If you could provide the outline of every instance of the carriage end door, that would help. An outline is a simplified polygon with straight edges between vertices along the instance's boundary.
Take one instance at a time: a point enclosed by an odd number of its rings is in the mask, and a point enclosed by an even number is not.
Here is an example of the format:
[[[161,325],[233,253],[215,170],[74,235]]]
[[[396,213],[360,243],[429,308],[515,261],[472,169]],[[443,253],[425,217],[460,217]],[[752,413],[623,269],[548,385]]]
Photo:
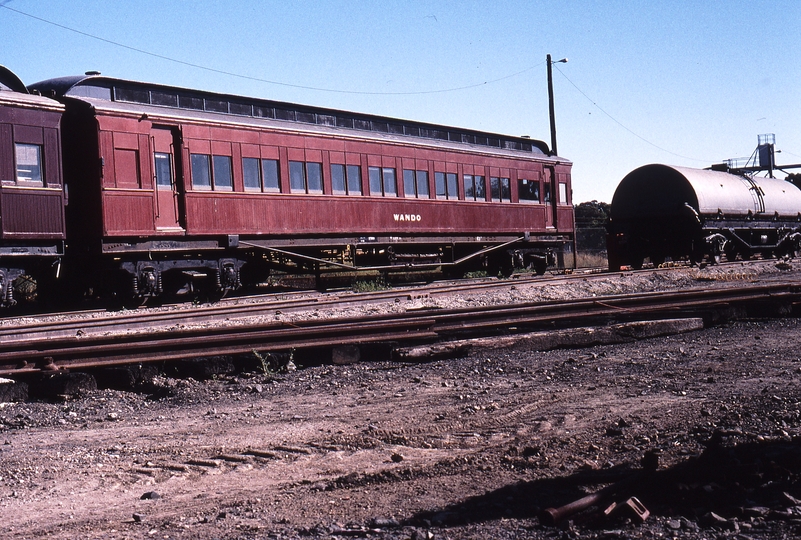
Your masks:
[[[180,196],[180,183],[176,179],[181,177],[180,133],[177,129],[156,127],[154,126],[151,133],[153,146],[155,181],[155,194],[156,202],[155,207],[156,217],[155,222],[157,230],[183,230],[182,207]]]
[[[546,228],[555,228],[557,212],[556,210],[558,194],[557,190],[555,172],[553,167],[545,166],[544,169],[543,201],[545,204],[546,217],[545,222]]]

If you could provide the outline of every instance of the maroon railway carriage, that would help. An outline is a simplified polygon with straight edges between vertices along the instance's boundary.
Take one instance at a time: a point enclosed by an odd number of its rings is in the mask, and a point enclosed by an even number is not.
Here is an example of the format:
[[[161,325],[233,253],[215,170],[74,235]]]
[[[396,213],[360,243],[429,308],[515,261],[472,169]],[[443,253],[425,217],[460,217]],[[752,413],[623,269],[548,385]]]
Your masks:
[[[264,279],[271,269],[316,272],[346,269],[452,268],[458,272],[482,267],[509,272],[516,266],[532,266],[543,273],[549,265],[572,264],[573,222],[570,178],[571,162],[548,154],[548,147],[540,141],[299,105],[120,80],[91,74],[84,77],[56,79],[32,85],[32,89],[65,103],[64,132],[65,169],[71,202],[68,212],[72,252],[91,265],[80,272],[89,276],[100,268],[105,276],[115,276],[135,296],[156,295],[167,289],[176,290],[195,280],[221,292]]]
[[[34,293],[36,284],[45,285],[54,281],[64,249],[65,231],[64,194],[62,180],[60,134],[60,121],[64,107],[56,101],[39,96],[31,95],[17,76],[0,65],[0,307],[16,304],[15,295],[28,296]]]

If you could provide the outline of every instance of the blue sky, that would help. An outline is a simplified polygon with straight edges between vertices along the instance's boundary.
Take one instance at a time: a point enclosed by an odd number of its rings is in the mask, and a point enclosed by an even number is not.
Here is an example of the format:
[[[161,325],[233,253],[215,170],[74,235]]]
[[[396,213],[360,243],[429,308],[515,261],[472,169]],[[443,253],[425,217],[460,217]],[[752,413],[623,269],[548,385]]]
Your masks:
[[[537,138],[550,143],[545,56],[550,53],[554,60],[567,57],[570,62],[554,66],[554,84],[559,154],[573,161],[574,201],[610,200],[618,181],[635,167],[654,162],[702,168],[725,159],[750,156],[761,133],[775,133],[778,163],[801,163],[801,4],[798,0],[662,1],[583,0],[569,1],[350,1],[125,0],[0,0],[0,61],[27,83],[96,69],[109,76],[329,107]]]

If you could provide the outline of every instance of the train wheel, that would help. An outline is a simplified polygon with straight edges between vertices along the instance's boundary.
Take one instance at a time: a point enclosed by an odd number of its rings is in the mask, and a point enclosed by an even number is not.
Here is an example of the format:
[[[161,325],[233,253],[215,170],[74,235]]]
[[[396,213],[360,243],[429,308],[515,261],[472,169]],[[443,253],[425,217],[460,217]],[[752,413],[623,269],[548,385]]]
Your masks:
[[[547,270],[547,261],[545,260],[539,260],[534,263],[534,270],[536,274],[541,276],[545,274]]]

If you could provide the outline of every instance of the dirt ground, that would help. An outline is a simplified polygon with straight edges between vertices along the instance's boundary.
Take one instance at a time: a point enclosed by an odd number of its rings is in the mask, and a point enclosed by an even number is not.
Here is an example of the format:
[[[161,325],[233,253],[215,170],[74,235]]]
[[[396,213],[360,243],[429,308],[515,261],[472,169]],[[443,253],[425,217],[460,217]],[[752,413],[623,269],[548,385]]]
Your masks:
[[[274,373],[241,373],[204,380],[149,377],[140,392],[99,390],[59,402],[0,403],[0,534],[3,538],[206,539],[384,538],[391,539],[537,538],[795,538],[801,533],[801,321],[789,318],[776,320],[746,320],[704,330],[628,344],[545,352],[530,350],[524,342],[512,348],[474,350],[462,358],[405,364],[378,357],[354,365],[305,367]],[[586,511],[551,527],[539,523],[541,510],[565,504],[610,485],[600,509],[636,496],[651,514],[642,524],[624,509],[607,517]]]

